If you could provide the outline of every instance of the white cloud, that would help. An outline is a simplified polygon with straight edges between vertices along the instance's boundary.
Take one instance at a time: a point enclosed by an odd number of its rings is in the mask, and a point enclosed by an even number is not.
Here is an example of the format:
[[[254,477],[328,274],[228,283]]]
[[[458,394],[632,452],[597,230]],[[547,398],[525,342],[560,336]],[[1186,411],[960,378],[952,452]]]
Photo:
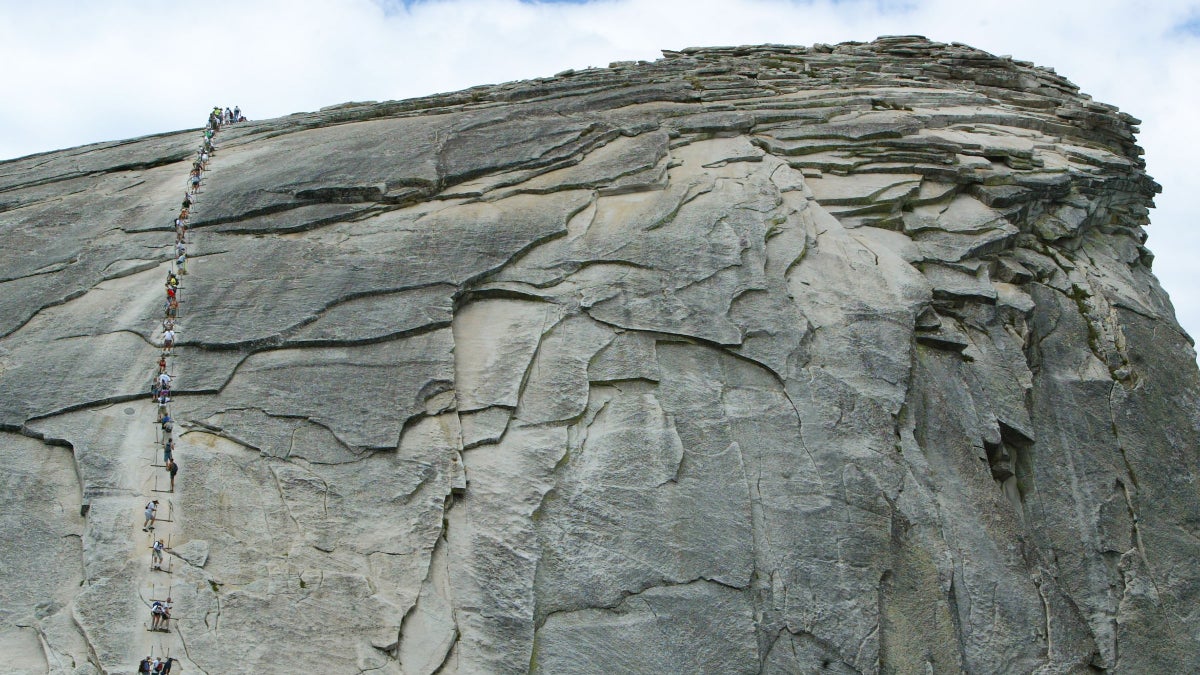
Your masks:
[[[0,0],[0,86],[5,104],[0,109],[0,158],[200,125],[211,105],[240,105],[251,118],[271,117],[353,100],[389,100],[543,75],[620,60],[657,58],[662,48],[725,44],[833,42],[871,39],[882,34],[922,34],[938,41],[957,41],[1055,68],[1097,99],[1117,106],[1144,120],[1141,137],[1151,173],[1164,185],[1150,231],[1158,275],[1172,295],[1185,328],[1200,336],[1200,267],[1189,259],[1200,247],[1200,232],[1188,226],[1189,197],[1200,192],[1190,155],[1200,148],[1200,128],[1190,120],[1200,103],[1200,2],[1139,3],[1114,0],[838,0],[596,0],[582,3],[499,0],[213,0],[199,4],[125,0],[72,3]]]

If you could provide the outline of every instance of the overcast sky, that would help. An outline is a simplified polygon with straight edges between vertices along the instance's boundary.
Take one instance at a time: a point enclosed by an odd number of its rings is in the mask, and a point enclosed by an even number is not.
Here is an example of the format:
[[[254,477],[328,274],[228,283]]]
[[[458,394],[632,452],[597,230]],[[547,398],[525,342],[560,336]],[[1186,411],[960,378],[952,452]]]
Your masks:
[[[921,34],[938,41],[956,41],[1052,67],[1100,101],[1114,104],[1144,121],[1140,137],[1151,173],[1163,186],[1149,231],[1157,275],[1171,294],[1184,327],[1200,337],[1200,267],[1191,259],[1200,249],[1200,228],[1193,227],[1188,195],[1200,195],[1200,173],[1191,166],[1200,137],[1200,1],[1172,0],[571,0],[206,0],[190,3],[162,0],[0,0],[0,159],[88,143],[200,126],[212,105],[240,106],[249,118],[273,117],[348,101],[391,100],[544,75],[622,60],[658,58],[660,49],[718,45],[866,41],[885,34]]]

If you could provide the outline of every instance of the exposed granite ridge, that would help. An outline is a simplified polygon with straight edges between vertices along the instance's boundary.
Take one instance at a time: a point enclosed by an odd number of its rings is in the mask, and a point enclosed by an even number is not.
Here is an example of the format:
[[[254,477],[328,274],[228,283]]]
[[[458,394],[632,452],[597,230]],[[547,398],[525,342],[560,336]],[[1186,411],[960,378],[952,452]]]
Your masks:
[[[403,101],[345,104],[223,130],[213,175],[192,214],[198,237],[181,320],[181,489],[176,526],[184,539],[175,597],[190,662],[213,673],[251,667],[260,672],[568,672],[1188,672],[1200,669],[1199,495],[1200,381],[1191,344],[1153,275],[1144,230],[1157,185],[1146,173],[1133,116],[1093,100],[1053,70],[958,44],[894,35],[863,43],[686,48],[652,62],[628,62]],[[47,153],[0,163],[0,426],[13,445],[79,480],[67,489],[87,512],[77,553],[83,562],[56,578],[57,604],[40,609],[15,574],[0,586],[0,638],[25,650],[34,627],[45,659],[122,673],[110,650],[131,627],[106,614],[131,555],[113,531],[138,493],[112,452],[131,438],[124,408],[143,396],[162,245],[193,131]],[[7,526],[19,552],[46,545],[40,531]],[[9,513],[26,508],[18,489]]]

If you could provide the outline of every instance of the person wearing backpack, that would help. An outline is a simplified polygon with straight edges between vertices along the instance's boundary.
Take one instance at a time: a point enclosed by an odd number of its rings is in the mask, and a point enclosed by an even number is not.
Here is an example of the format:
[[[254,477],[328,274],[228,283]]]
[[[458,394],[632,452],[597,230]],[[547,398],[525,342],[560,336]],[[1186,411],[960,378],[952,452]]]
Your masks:
[[[145,506],[145,518],[143,526],[143,531],[149,531],[153,529],[156,518],[156,514],[158,506],[158,500],[153,500]]]
[[[161,570],[162,568],[164,545],[162,539],[157,539],[151,547],[152,553],[152,570]]]
[[[176,476],[179,469],[178,465],[172,458],[166,462],[165,466],[170,478],[170,492],[174,493]]]
[[[156,600],[151,603],[151,623],[150,630],[155,631],[159,630],[162,624],[164,615],[164,607],[162,602]]]

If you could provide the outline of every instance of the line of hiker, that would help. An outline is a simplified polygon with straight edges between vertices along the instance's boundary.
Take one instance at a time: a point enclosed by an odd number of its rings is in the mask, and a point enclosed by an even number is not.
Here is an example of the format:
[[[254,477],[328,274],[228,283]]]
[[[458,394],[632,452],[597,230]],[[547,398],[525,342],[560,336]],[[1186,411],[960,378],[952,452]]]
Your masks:
[[[215,131],[219,131],[221,126],[224,125],[249,121],[242,114],[240,107],[236,106],[231,110],[227,107],[223,110],[219,106],[215,106],[210,114],[208,125]]]
[[[156,475],[153,493],[174,493],[179,466],[175,458],[175,419],[171,413],[171,404],[176,394],[177,376],[172,374],[170,364],[175,363],[182,287],[181,278],[187,274],[187,248],[189,244],[188,223],[191,211],[197,200],[204,174],[216,149],[212,140],[222,124],[245,119],[240,116],[240,109],[235,111],[213,107],[188,178],[180,210],[172,225],[175,232],[175,241],[165,283],[165,296],[159,356],[152,375],[151,394],[156,407],[155,423],[161,430],[162,464],[151,461],[151,467],[164,469],[169,479],[169,489],[159,489]],[[166,540],[155,533],[156,523],[173,521],[159,517],[159,499],[150,496],[144,508],[143,531],[150,533],[150,571],[170,573],[170,565],[164,566],[164,554],[170,550],[169,535]],[[173,602],[169,590],[166,598],[149,598],[151,616],[148,631],[169,632]],[[138,672],[162,675],[170,673],[174,660],[169,653],[165,656],[153,658],[149,655],[139,663]]]
[[[148,656],[139,664],[137,672],[140,675],[144,673],[148,673],[154,675],[165,675],[170,673],[172,668],[172,664],[179,660],[171,657],[164,658],[158,657],[152,658]]]

